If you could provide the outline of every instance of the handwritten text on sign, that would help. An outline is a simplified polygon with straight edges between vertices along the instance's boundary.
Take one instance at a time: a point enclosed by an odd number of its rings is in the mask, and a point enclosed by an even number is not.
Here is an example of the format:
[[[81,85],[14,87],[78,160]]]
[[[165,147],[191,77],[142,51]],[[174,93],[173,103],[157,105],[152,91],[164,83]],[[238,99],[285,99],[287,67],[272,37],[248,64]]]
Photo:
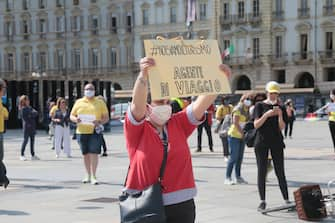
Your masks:
[[[204,41],[198,40],[144,40],[146,56],[154,59],[156,64],[156,65],[149,70],[149,78],[152,98],[155,99],[177,97],[182,97],[207,94],[211,94],[230,93],[230,86],[228,80],[222,71],[220,71],[219,66],[221,63],[220,54],[216,40],[208,40]]]

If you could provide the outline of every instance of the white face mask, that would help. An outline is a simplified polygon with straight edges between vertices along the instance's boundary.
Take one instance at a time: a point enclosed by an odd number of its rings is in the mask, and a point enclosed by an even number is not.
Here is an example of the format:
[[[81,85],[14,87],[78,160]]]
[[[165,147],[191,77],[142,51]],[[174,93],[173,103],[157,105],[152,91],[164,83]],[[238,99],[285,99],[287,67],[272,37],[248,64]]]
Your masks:
[[[151,107],[150,105],[151,111],[149,115],[150,120],[156,124],[160,126],[162,126],[171,118],[172,110],[171,106],[169,105],[159,105],[161,106],[157,106]]]
[[[95,91],[91,90],[84,90],[84,95],[89,98],[93,97],[95,95]]]
[[[245,106],[249,107],[250,105],[251,107],[251,101],[247,99],[245,100],[243,101],[245,102],[243,102]]]

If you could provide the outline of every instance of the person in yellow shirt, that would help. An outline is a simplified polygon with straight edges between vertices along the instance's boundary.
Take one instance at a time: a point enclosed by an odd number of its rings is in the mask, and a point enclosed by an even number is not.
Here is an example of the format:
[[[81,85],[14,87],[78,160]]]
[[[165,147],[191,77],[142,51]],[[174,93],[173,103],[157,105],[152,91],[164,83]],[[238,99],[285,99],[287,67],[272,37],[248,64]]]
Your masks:
[[[241,173],[241,167],[243,159],[245,144],[243,138],[244,133],[243,128],[245,124],[250,118],[249,112],[249,108],[252,104],[251,99],[251,94],[243,94],[237,106],[233,108],[232,115],[232,123],[228,131],[228,140],[230,151],[230,156],[227,167],[226,172],[226,178],[223,184],[230,185],[237,183],[240,184],[246,184],[247,182],[242,178]],[[231,179],[232,171],[235,166],[235,170],[236,182]]]
[[[227,101],[225,97],[222,97],[221,100],[221,104],[217,109],[215,115],[216,121],[217,119],[217,125],[218,125],[215,131],[217,133],[218,133],[220,129],[224,119],[226,115],[230,115],[233,109],[233,107],[232,105],[227,103]],[[224,134],[220,134],[220,137],[222,142],[223,148],[223,152],[224,158],[227,163],[228,160],[229,152],[228,139],[228,135]]]
[[[4,152],[3,138],[3,134],[5,130],[4,121],[8,119],[8,110],[3,106],[2,101],[2,96],[5,94],[6,90],[6,82],[1,79],[0,80],[0,186],[4,186],[4,188],[7,188],[9,181],[6,175],[6,168],[3,162]]]
[[[326,110],[327,111],[329,116],[328,123],[332,139],[334,148],[334,152],[335,150],[335,88],[330,91],[330,96],[331,102],[327,105]]]
[[[103,124],[108,123],[108,111],[105,103],[99,99],[95,98],[95,88],[93,84],[90,83],[85,85],[84,90],[84,97],[76,101],[71,111],[70,117],[71,121],[77,124],[77,128],[76,132],[77,136],[77,140],[80,146],[81,152],[82,152],[87,175],[85,177],[81,182],[86,183],[92,182],[90,183],[94,185],[98,184],[96,177],[96,172],[98,164],[98,156],[101,152],[101,139],[100,135],[103,129]]]

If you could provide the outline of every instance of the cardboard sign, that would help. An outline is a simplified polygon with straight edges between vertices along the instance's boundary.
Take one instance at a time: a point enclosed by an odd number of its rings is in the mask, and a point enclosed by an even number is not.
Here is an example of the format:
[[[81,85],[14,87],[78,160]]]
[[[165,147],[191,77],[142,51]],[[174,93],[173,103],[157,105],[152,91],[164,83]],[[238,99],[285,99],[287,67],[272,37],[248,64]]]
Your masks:
[[[149,71],[149,79],[151,95],[153,100],[166,98],[194,96],[201,95],[226,94],[231,93],[230,85],[227,76],[220,70],[221,58],[217,42],[216,40],[144,40],[146,56],[155,60],[155,66],[151,67]]]

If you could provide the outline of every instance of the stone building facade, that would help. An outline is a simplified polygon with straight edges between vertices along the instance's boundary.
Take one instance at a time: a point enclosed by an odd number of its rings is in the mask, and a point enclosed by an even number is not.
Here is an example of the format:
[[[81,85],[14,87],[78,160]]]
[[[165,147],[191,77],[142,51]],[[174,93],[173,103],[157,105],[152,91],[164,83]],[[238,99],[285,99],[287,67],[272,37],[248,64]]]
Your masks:
[[[89,81],[93,81],[96,86],[98,93],[104,95],[108,100],[108,104],[112,103],[110,99],[114,89],[118,90],[131,88],[133,83],[133,8],[133,1],[121,0],[110,1],[94,0],[0,0],[0,76],[8,82],[8,106],[14,119],[17,112],[17,97],[22,94],[26,94],[30,96],[33,106],[39,110],[43,119],[42,111],[46,111],[45,103],[48,99],[63,96],[69,99],[70,105],[76,98],[81,96],[83,85]]]

